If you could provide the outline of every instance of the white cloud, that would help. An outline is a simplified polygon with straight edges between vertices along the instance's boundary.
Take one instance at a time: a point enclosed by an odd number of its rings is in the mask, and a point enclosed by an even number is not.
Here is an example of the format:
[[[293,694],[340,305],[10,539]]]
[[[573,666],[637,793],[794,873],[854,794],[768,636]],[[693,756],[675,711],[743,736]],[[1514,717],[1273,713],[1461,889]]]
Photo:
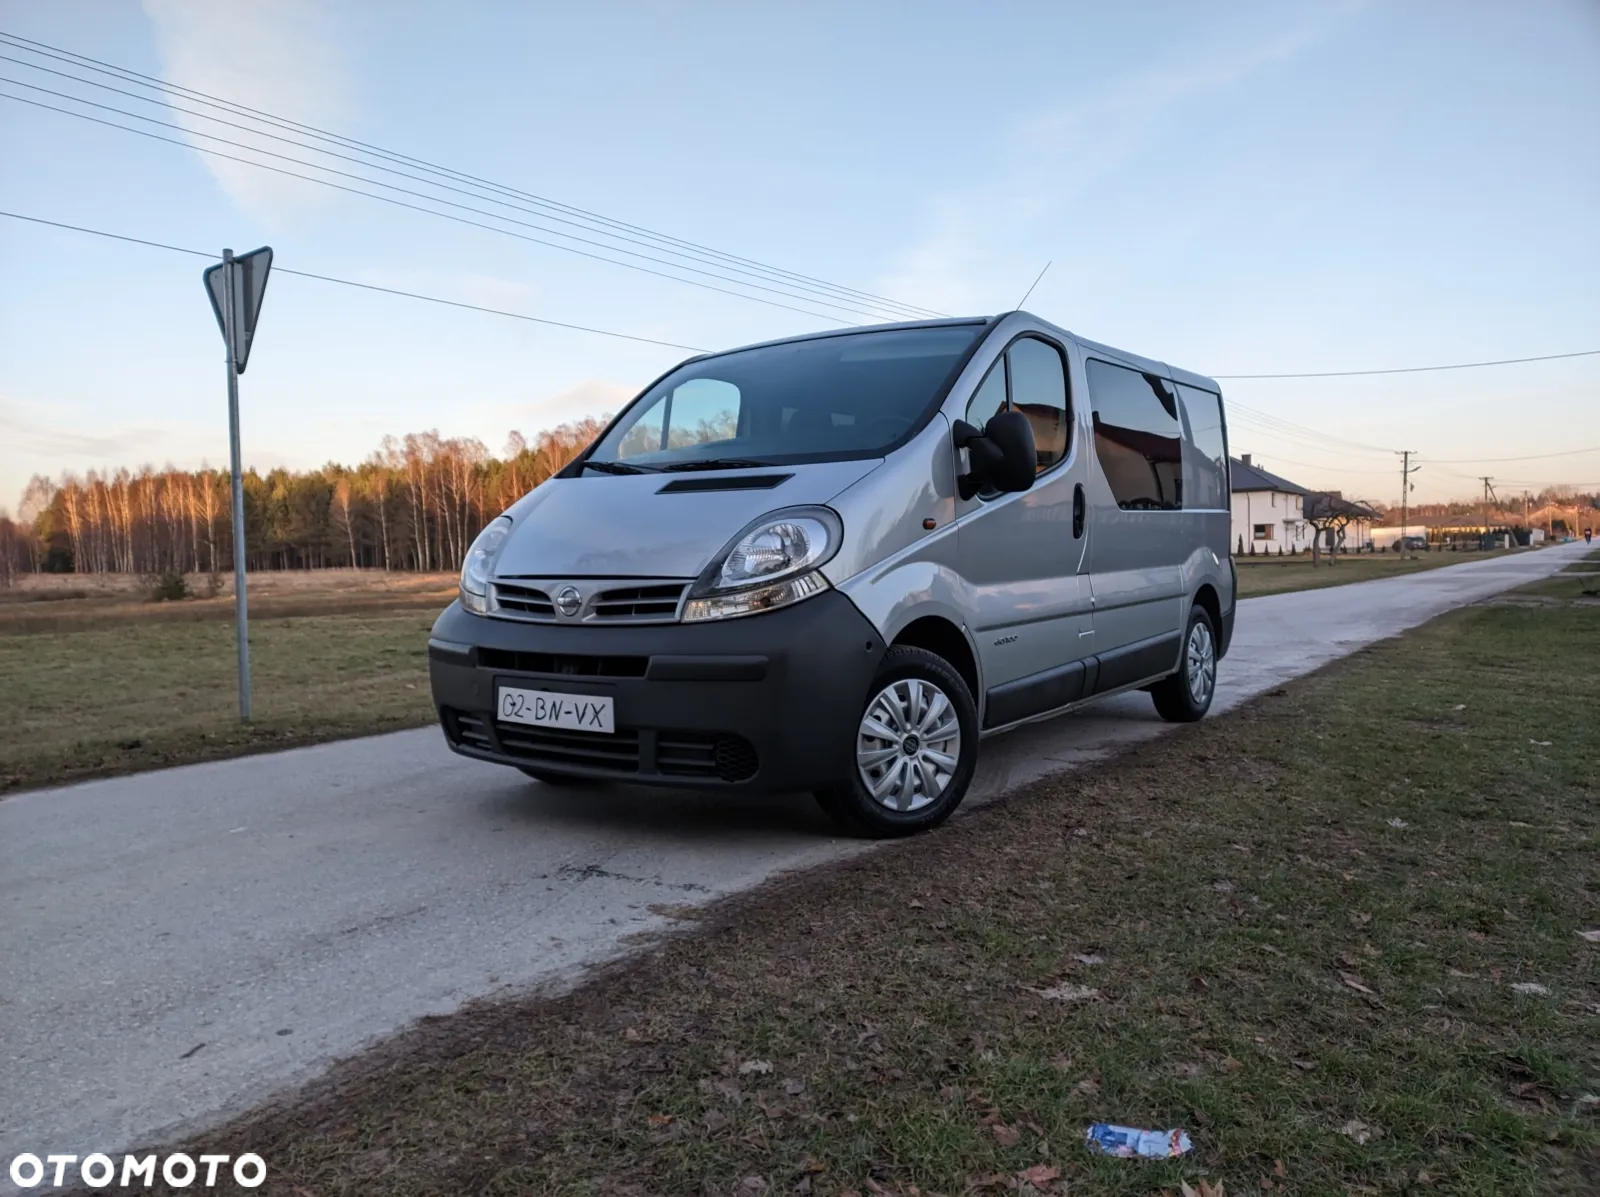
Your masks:
[[[1044,266],[1047,255],[1029,247],[1042,242],[1059,246],[1074,202],[1141,155],[1163,119],[1179,105],[1208,90],[1226,87],[1260,70],[1292,58],[1322,38],[1323,27],[1310,25],[1225,57],[1202,57],[1202,66],[1141,70],[1093,87],[1085,98],[1013,118],[1000,134],[992,161],[1010,168],[974,172],[988,180],[981,185],[954,189],[929,199],[920,235],[874,285],[881,294],[955,314],[993,313],[1011,308]],[[1068,272],[1059,260],[1040,286],[1043,291]]]
[[[293,121],[337,130],[351,109],[347,78],[329,26],[329,12],[313,0],[255,0],[251,3],[225,3],[220,0],[143,0],[143,8],[153,27],[166,81]],[[327,201],[335,194],[306,182],[206,154],[201,157],[225,193],[241,208],[269,224],[280,224],[295,212]],[[174,119],[191,131],[207,132],[301,158],[316,157],[291,147],[180,113]],[[243,151],[197,138],[194,145],[248,157]],[[211,112],[191,102],[183,106]]]

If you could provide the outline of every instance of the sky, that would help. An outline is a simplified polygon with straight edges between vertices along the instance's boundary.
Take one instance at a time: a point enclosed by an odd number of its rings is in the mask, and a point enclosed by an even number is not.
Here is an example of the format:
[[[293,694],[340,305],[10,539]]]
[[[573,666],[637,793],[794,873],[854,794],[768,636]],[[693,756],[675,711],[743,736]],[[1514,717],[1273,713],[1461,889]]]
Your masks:
[[[701,0],[523,4],[400,0],[0,0],[1,30],[702,246],[945,314],[1010,311],[1048,261],[1027,308],[1081,335],[1213,376],[1371,369],[1600,350],[1600,5],[1591,0],[1176,3],[729,3]],[[828,295],[762,292],[701,276],[728,295],[199,153],[196,146],[272,161],[195,135],[199,130],[412,188],[416,184],[36,70],[89,71],[0,45],[0,91],[173,137],[174,145],[0,98],[0,210],[213,253],[272,245],[279,266],[708,350],[883,316],[821,306]],[[363,460],[385,435],[435,429],[501,449],[508,436],[615,409],[688,352],[273,273],[240,396],[245,462],[260,469]],[[29,476],[130,465],[227,465],[224,349],[199,278],[205,260],[0,217],[0,506],[14,507]],[[1478,495],[1486,473],[1502,495],[1558,482],[1600,488],[1600,356],[1482,369],[1369,377],[1226,381],[1233,450],[1303,485],[1385,503],[1399,500],[1401,448],[1417,451],[1414,502]],[[498,208],[522,224],[458,215],[549,241],[550,216]],[[166,129],[19,86],[61,90],[181,126]]]

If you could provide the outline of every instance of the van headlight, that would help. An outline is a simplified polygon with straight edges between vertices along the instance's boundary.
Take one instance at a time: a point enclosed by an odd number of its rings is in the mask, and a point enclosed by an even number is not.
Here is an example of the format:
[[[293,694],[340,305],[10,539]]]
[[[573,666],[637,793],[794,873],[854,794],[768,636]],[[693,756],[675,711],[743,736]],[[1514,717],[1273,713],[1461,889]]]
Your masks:
[[[513,525],[509,517],[503,516],[493,521],[481,531],[467,552],[462,568],[459,586],[461,605],[468,611],[480,615],[487,614],[487,591],[490,571],[501,547]]]
[[[743,529],[713,560],[692,587],[681,618],[686,622],[706,621],[759,613],[795,603],[830,587],[828,581],[818,570],[837,552],[842,540],[842,525],[837,515],[827,508],[796,508],[770,514]]]

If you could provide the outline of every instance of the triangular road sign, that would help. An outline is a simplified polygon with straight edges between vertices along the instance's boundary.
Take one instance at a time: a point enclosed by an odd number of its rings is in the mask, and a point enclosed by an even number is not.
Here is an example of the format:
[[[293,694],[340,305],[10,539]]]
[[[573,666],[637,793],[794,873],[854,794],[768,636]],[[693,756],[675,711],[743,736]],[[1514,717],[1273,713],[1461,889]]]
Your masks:
[[[244,372],[252,343],[273,255],[271,247],[264,247],[208,268],[203,276],[219,326],[226,343],[230,338],[229,322],[224,315],[227,273],[231,268],[233,276],[234,311],[231,346],[237,372]]]

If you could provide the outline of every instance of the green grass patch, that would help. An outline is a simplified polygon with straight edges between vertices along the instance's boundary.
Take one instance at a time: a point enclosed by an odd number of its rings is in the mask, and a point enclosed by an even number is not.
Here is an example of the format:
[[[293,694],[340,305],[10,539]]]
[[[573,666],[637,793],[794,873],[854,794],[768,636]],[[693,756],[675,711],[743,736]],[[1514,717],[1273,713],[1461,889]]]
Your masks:
[[[1508,554],[1519,550],[1453,552],[1435,551],[1413,555],[1393,553],[1340,555],[1336,559],[1326,554],[1315,567],[1309,553],[1280,557],[1266,555],[1234,557],[1238,573],[1238,597],[1246,598],[1269,594],[1333,586],[1420,572]]]
[[[1552,602],[1461,611],[1095,769],[1038,783],[929,836],[770,886],[702,913],[704,922],[557,999],[487,1005],[419,1027],[278,1106],[241,1120],[184,1149],[263,1154],[274,1194],[959,1194],[1007,1191],[1147,1195],[1205,1181],[1233,1193],[1592,1194],[1600,1190],[1600,947],[1578,933],[1600,927],[1600,612]],[[1173,1162],[1093,1157],[1082,1135],[1095,1120],[1190,1131],[1196,1150]]]

